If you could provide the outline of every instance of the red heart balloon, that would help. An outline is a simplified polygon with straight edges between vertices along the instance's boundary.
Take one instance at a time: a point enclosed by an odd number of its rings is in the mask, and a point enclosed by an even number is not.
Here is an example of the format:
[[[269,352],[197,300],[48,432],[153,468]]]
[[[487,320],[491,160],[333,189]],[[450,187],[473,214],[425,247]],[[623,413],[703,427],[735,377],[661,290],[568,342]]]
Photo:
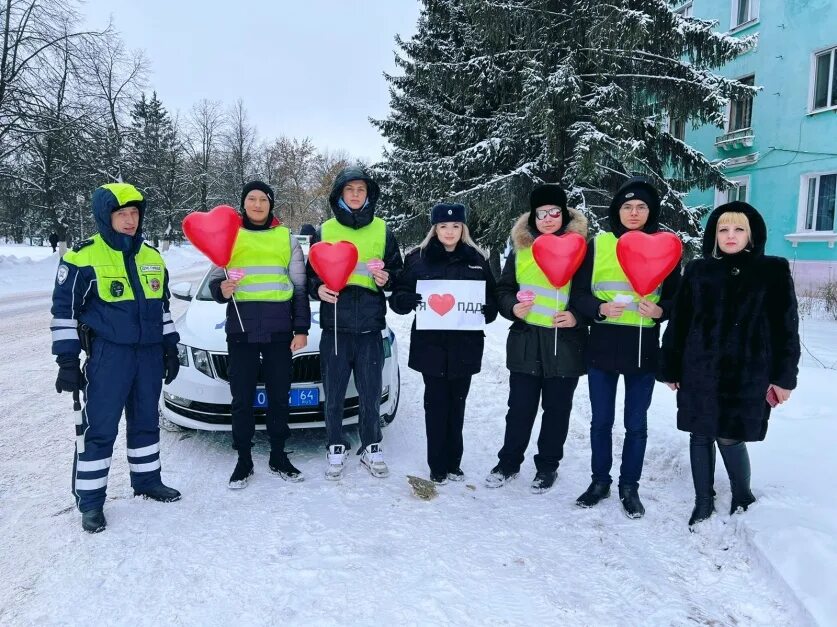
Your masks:
[[[224,267],[229,263],[234,245],[242,222],[240,214],[233,208],[227,205],[220,205],[205,213],[201,212],[194,212],[187,215],[182,222],[183,233],[191,243],[217,266]]]
[[[567,284],[580,266],[584,259],[587,247],[584,237],[577,233],[567,233],[560,236],[537,237],[532,248],[534,259],[554,287],[559,288]]]
[[[455,304],[455,297],[451,294],[445,293],[447,294],[433,294],[428,297],[428,306],[440,316],[443,316],[453,308]]]
[[[643,297],[652,293],[678,264],[682,255],[682,244],[677,236],[669,232],[649,234],[639,231],[631,231],[619,237],[616,248],[618,261],[634,290]]]
[[[350,276],[354,272],[358,259],[358,251],[353,243],[346,241],[341,241],[335,243],[319,242],[310,247],[309,254],[309,259],[314,270],[330,290],[338,292],[345,287]]]

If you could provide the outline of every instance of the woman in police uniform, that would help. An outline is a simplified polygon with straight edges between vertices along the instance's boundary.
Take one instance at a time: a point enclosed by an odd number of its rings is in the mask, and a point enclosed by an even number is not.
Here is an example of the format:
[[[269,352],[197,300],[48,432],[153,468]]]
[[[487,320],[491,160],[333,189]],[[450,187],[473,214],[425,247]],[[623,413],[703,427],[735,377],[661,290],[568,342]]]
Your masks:
[[[536,238],[558,236],[572,231],[586,237],[588,220],[579,212],[567,207],[566,194],[557,184],[537,186],[530,195],[530,212],[519,217],[511,232],[513,250],[506,262],[497,289],[500,315],[514,322],[510,328],[507,343],[507,367],[510,372],[508,410],[503,448],[498,452],[499,462],[485,479],[487,487],[499,487],[518,474],[531,433],[540,400],[543,410],[537,453],[534,458],[536,473],[530,488],[533,493],[545,493],[554,484],[568,431],[573,396],[579,378],[585,371],[583,359],[587,330],[569,299],[570,283],[559,290],[555,289],[534,261],[532,247]],[[533,293],[535,300],[517,300],[520,291]]]
[[[229,488],[244,488],[253,472],[251,449],[255,428],[253,404],[260,371],[266,388],[267,398],[266,427],[271,446],[269,470],[289,481],[302,481],[303,475],[287,458],[284,447],[288,434],[288,400],[292,370],[292,352],[305,348],[310,324],[310,308],[306,290],[306,278],[303,252],[298,243],[273,215],[274,191],[262,181],[251,181],[244,186],[241,197],[242,221],[228,268],[235,272],[228,278],[223,268],[216,268],[210,278],[209,286],[214,299],[220,303],[228,303],[226,326],[229,358],[228,373],[232,398],[233,447],[238,451],[238,460],[229,482]]]

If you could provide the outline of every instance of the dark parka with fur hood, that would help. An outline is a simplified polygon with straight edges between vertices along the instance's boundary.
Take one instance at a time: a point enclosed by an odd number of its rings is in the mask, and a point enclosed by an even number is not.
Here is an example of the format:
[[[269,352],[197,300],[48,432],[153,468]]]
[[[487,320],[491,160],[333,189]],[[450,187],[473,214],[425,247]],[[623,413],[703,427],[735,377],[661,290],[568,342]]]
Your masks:
[[[385,269],[389,274],[389,282],[376,292],[356,285],[347,285],[340,293],[337,306],[337,318],[335,322],[335,307],[331,304],[321,305],[319,313],[320,326],[324,329],[333,330],[336,324],[338,332],[363,333],[383,330],[385,326],[386,303],[384,290],[390,290],[393,282],[402,268],[403,264],[400,251],[396,240],[387,226],[384,258]],[[378,184],[359,167],[349,167],[342,170],[336,178],[329,196],[329,203],[335,218],[344,226],[354,229],[359,229],[369,225],[375,216],[375,208],[380,194]],[[338,205],[345,185],[354,180],[363,180],[367,186],[367,201],[364,207],[357,211],[346,210]],[[318,290],[323,281],[316,275],[309,261],[307,265],[308,293],[314,300],[319,300]],[[321,228],[318,228],[315,236],[311,237],[311,246],[321,240]]]
[[[553,237],[569,232],[575,232],[587,238],[587,220],[578,210],[567,208],[570,219],[556,234],[541,234],[531,226],[530,212],[521,215],[512,229],[511,236],[513,250],[507,259],[497,286],[499,313],[513,322],[509,330],[506,348],[506,365],[509,371],[547,378],[556,377],[576,377],[586,374],[584,355],[587,336],[586,322],[582,315],[575,307],[571,299],[567,308],[576,318],[577,326],[573,328],[558,328],[557,355],[555,349],[555,336],[556,330],[529,324],[514,316],[513,307],[518,303],[517,293],[520,289],[516,276],[516,251],[532,247],[536,237]]]
[[[767,430],[770,408],[765,399],[769,383],[789,390],[796,387],[800,353],[797,306],[792,277],[787,259],[764,255],[767,230],[761,215],[749,204],[736,201],[719,207],[709,216],[703,240],[703,258],[693,261],[687,266],[663,340],[658,380],[679,383],[677,429],[705,436],[748,441],[763,441]],[[716,226],[720,215],[726,212],[740,212],[749,217],[753,246],[733,256],[715,253]]]

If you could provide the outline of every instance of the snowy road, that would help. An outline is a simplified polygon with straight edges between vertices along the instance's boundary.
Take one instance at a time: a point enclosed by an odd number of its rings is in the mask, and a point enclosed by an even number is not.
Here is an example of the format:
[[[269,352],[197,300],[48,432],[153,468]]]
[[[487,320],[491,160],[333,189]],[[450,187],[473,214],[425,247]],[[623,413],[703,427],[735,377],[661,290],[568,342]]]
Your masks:
[[[519,479],[494,492],[481,486],[501,443],[507,386],[503,352],[506,322],[495,323],[490,330],[483,372],[475,378],[465,418],[465,484],[446,484],[437,499],[425,503],[412,497],[404,475],[426,476],[421,377],[406,368],[410,317],[389,316],[399,341],[403,383],[400,413],[383,438],[392,476],[382,482],[353,464],[339,485],[324,480],[324,433],[295,431],[288,446],[307,478],[303,484],[289,484],[267,473],[267,443],[260,438],[255,450],[256,474],[247,490],[233,492],[225,486],[234,461],[228,434],[163,432],[163,478],[185,494],[181,503],[161,504],[131,498],[122,433],[115,452],[107,501],[108,531],[93,536],[82,533],[69,491],[73,440],[71,400],[54,392],[55,367],[49,352],[49,295],[45,293],[3,300],[0,309],[0,331],[7,347],[0,376],[0,624],[262,625],[275,624],[352,624],[807,625],[811,617],[753,545],[739,517],[716,516],[700,533],[690,534],[686,526],[692,495],[686,436],[672,428],[673,396],[658,388],[652,409],[647,460],[641,491],[649,514],[641,522],[624,517],[615,495],[593,510],[579,510],[573,503],[589,482],[589,403],[584,379],[578,388],[571,430],[556,488],[542,497],[528,494],[528,483],[535,472],[529,455]],[[730,492],[719,470],[718,508],[726,509]],[[616,429],[615,448],[621,448],[621,429]]]

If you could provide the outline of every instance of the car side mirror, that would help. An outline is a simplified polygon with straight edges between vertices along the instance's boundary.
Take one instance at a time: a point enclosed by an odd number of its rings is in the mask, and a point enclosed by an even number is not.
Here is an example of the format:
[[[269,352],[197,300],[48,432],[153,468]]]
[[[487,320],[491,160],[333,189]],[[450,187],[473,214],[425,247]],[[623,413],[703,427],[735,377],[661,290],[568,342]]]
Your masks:
[[[187,301],[191,301],[193,297],[191,291],[192,293],[192,284],[189,282],[181,282],[171,286],[171,292],[174,297],[178,299]]]

